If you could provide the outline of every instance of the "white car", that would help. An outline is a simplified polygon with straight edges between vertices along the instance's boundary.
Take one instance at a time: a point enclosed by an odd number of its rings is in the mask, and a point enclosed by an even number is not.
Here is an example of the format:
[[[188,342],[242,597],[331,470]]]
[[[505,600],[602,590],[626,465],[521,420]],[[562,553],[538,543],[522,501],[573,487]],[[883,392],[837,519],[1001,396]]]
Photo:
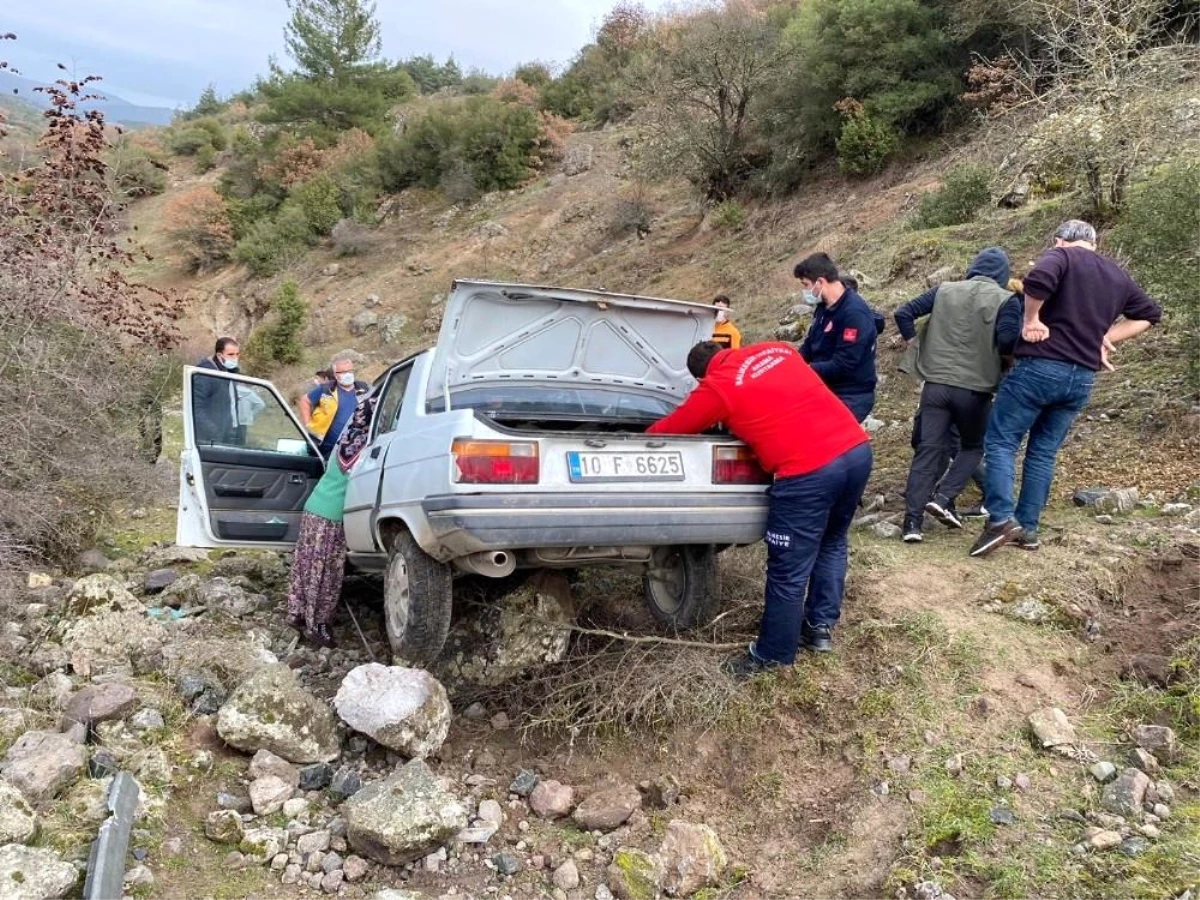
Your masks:
[[[743,444],[725,435],[675,437],[643,434],[647,426],[676,407],[695,384],[685,367],[691,346],[711,336],[716,310],[706,305],[601,292],[460,280],[453,285],[436,346],[393,365],[372,387],[378,401],[370,441],[350,476],[344,520],[350,563],[358,569],[383,571],[387,633],[397,656],[419,664],[437,657],[450,625],[453,574],[505,577],[517,568],[576,568],[598,564],[643,568],[646,602],[657,621],[674,630],[710,621],[718,603],[716,553],[729,546],[755,543],[764,533],[769,479]],[[177,543],[183,546],[290,549],[296,538],[303,506],[325,467],[316,447],[276,389],[269,382],[207,369],[188,368],[184,376],[185,447],[182,458]]]

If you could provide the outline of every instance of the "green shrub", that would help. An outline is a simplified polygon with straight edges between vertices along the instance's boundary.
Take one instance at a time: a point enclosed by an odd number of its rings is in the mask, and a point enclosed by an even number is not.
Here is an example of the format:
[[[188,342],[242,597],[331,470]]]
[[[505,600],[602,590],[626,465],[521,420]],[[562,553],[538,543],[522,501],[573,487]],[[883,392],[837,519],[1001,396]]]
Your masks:
[[[194,154],[194,159],[197,171],[200,173],[205,173],[211,170],[216,166],[217,156],[217,152],[212,145],[204,145]]]
[[[710,221],[713,227],[721,230],[738,231],[744,226],[747,216],[746,209],[734,200],[726,200],[715,207],[710,217]]]
[[[123,148],[116,155],[110,166],[114,186],[123,196],[133,199],[161,194],[166,188],[168,181],[166,167],[144,151],[137,148]]]
[[[865,114],[848,117],[844,123],[836,144],[839,168],[843,173],[860,177],[876,174],[881,170],[887,161],[899,148],[899,135],[893,128],[884,122]]]
[[[1194,377],[1198,366],[1195,350],[1200,324],[1200,243],[1200,163],[1193,159],[1179,159],[1157,169],[1133,187],[1121,217],[1111,236],[1113,243],[1129,260],[1132,272],[1149,294],[1162,303],[1172,318],[1177,318],[1183,327],[1176,333],[1188,352]]]
[[[209,148],[213,151],[222,151],[228,148],[228,135],[219,121],[211,118],[202,118],[188,122],[186,126],[170,128],[165,134],[164,142],[168,150],[175,155],[194,156]]]
[[[245,236],[238,241],[234,256],[237,260],[246,264],[254,276],[263,277],[271,276],[300,257],[312,240],[313,235],[304,211],[298,204],[287,201],[274,217],[260,219],[250,226]]]
[[[982,207],[991,201],[989,168],[981,165],[965,164],[950,169],[943,180],[942,187],[921,197],[915,220],[919,228],[932,228],[962,224],[972,220]]]
[[[297,204],[302,211],[309,227],[314,234],[327,236],[343,217],[343,211],[340,205],[341,191],[337,183],[328,174],[321,174],[302,183],[294,188],[288,200]]]
[[[298,284],[289,279],[281,285],[275,298],[271,303],[267,321],[253,331],[247,344],[246,355],[259,369],[273,364],[295,364],[303,359],[304,350],[303,335],[307,325],[308,305],[300,298]]]

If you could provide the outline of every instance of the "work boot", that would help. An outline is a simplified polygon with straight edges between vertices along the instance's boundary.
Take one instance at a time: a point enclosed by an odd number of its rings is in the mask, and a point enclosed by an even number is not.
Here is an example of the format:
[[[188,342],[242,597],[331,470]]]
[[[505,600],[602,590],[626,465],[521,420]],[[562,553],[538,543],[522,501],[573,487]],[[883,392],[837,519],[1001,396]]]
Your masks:
[[[311,627],[305,633],[306,639],[320,647],[333,648],[336,643],[332,632],[327,624],[322,623]]]
[[[988,525],[968,553],[972,557],[983,557],[1021,536],[1023,530],[1015,519],[1009,519],[1003,522]]]
[[[1040,549],[1040,542],[1036,530],[1023,530],[1022,534],[1016,539],[1015,544],[1018,548],[1027,551],[1036,551]]]
[[[966,507],[957,512],[958,517],[963,520],[970,519],[987,518],[988,512],[982,503]]]
[[[754,645],[752,642],[744,653],[729,658],[722,665],[722,670],[735,681],[745,681],[769,670],[781,667],[782,663],[760,657],[754,652]]]
[[[828,625],[814,625],[805,621],[802,627],[801,648],[814,652],[823,653],[832,652],[833,648],[831,637],[832,627]]]
[[[944,525],[950,528],[959,529],[963,528],[963,522],[956,513],[953,502],[940,495],[936,495],[926,504],[925,511]]]
[[[903,527],[902,540],[906,543],[921,543],[923,540],[921,520],[916,519],[906,518]]]

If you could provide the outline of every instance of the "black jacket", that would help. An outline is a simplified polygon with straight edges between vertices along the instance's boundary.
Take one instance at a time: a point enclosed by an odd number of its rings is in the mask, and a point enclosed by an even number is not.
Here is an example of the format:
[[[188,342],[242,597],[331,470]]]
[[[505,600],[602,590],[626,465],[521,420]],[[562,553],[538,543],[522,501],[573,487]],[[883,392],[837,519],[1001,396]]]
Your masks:
[[[811,326],[800,348],[801,355],[835,394],[862,394],[874,392],[876,385],[876,342],[880,329],[876,313],[857,292],[847,288],[842,297],[831,309],[822,302],[815,308]]]

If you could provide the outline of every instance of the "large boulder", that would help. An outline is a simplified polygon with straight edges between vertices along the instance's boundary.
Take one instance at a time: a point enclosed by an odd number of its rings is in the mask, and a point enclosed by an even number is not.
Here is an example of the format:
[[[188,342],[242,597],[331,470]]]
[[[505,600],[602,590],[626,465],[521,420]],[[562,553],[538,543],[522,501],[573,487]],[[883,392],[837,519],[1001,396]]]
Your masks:
[[[68,702],[64,714],[64,720],[69,723],[82,723],[90,727],[99,722],[123,718],[133,711],[138,701],[137,694],[131,686],[117,682],[88,685],[72,696]]]
[[[661,859],[636,848],[623,847],[617,851],[606,873],[609,888],[619,900],[655,900],[659,897],[665,876]]]
[[[82,677],[121,672],[148,673],[161,670],[163,663],[163,650],[169,636],[163,625],[148,617],[143,608],[134,611],[112,612],[89,615],[71,622],[65,627],[61,642],[70,657],[73,670]]]
[[[676,820],[668,824],[659,853],[665,872],[664,888],[673,896],[687,897],[703,888],[718,886],[729,861],[716,833],[708,826]]]
[[[437,751],[445,740],[451,723],[452,710],[445,688],[426,670],[370,663],[351,670],[344,679],[334,699],[334,706],[341,719],[352,728],[369,736],[381,744],[410,757],[425,757]]]
[[[13,785],[0,780],[0,845],[12,843],[28,843],[36,835],[39,823],[35,812],[20,791]]]
[[[145,608],[124,585],[121,581],[109,574],[97,573],[79,579],[71,589],[67,599],[67,612],[77,616],[108,612],[118,612],[139,611]]]
[[[0,768],[0,773],[29,799],[38,802],[52,798],[78,778],[86,763],[86,749],[65,734],[43,731],[33,731],[25,734],[10,747]]]
[[[217,715],[217,732],[225,742],[238,749],[249,752],[265,749],[293,763],[327,762],[336,758],[340,750],[335,718],[329,707],[304,689],[291,669],[283,665],[271,665],[263,668],[241,685],[220,708]]]
[[[468,824],[467,811],[455,796],[444,790],[422,760],[412,760],[387,779],[365,787],[344,804],[348,842],[358,853],[387,865],[402,865],[423,858],[449,841]]]
[[[54,851],[44,848],[35,848],[14,844],[0,846],[0,896],[6,900],[55,900],[66,896],[76,884],[79,878],[79,871],[72,865],[60,859]]]
[[[569,626],[574,622],[576,612],[570,594],[569,582],[562,572],[543,572],[534,576],[525,585],[486,607],[476,615],[461,618],[452,627],[443,652],[434,666],[435,673],[452,688],[460,684],[492,686],[501,684],[530,670],[561,661],[566,654],[570,636]]]
[[[1126,817],[1139,815],[1143,809],[1146,793],[1151,784],[1149,777],[1140,770],[1131,767],[1125,769],[1117,779],[1106,786],[1102,798],[1103,806],[1112,813]]]
[[[1133,512],[1137,507],[1140,496],[1137,488],[1121,488],[1111,490],[1096,499],[1094,505],[1097,512],[1103,514],[1128,514]]]

